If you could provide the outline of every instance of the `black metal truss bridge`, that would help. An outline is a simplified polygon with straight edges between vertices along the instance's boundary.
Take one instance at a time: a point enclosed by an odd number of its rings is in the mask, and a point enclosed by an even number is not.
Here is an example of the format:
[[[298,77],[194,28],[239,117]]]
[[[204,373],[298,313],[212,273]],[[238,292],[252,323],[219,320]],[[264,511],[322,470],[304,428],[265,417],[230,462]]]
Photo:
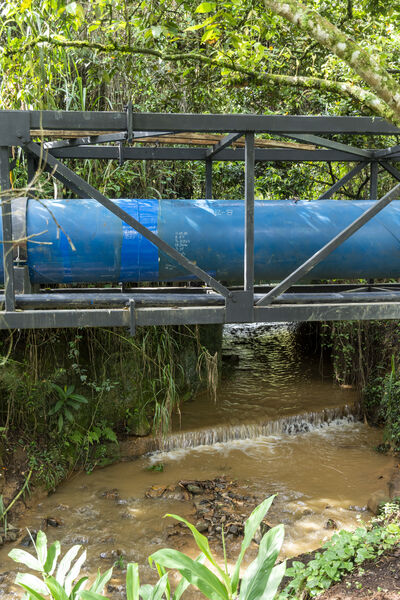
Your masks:
[[[134,113],[130,104],[120,112],[0,111],[0,174],[4,269],[4,291],[0,296],[0,329],[79,327],[128,327],[133,335],[137,326],[162,325],[342,320],[400,319],[400,284],[297,285],[299,281],[334,250],[393,200],[400,198],[400,183],[381,198],[377,200],[378,169],[383,168],[400,182],[400,172],[393,164],[400,161],[400,145],[379,149],[366,149],[334,141],[338,134],[369,136],[372,141],[390,136],[400,136],[400,129],[382,119],[365,117],[231,115]],[[21,147],[27,158],[28,182],[33,180],[38,169],[49,173],[80,198],[93,198],[141,234],[202,282],[203,286],[135,288],[118,287],[104,288],[35,289],[30,285],[28,269],[24,261],[24,228],[13,213],[13,193],[10,182],[10,173],[15,166],[11,150],[16,147]],[[206,167],[205,198],[212,198],[212,161],[244,161],[245,192],[244,197],[245,232],[242,288],[228,288],[136,220],[63,163],[63,159],[118,160],[121,164],[128,160],[179,160],[204,161]],[[256,161],[269,162],[279,161],[312,162],[330,161],[357,163],[344,176],[322,194],[321,199],[328,199],[363,169],[370,169],[370,198],[376,200],[372,206],[276,286],[254,286],[254,167]],[[218,142],[208,147],[143,146],[131,145],[148,137],[170,136],[185,132],[225,134]],[[314,145],[314,150],[294,147],[275,148],[255,147],[255,136],[262,133]],[[245,140],[244,148],[231,147],[243,135]]]

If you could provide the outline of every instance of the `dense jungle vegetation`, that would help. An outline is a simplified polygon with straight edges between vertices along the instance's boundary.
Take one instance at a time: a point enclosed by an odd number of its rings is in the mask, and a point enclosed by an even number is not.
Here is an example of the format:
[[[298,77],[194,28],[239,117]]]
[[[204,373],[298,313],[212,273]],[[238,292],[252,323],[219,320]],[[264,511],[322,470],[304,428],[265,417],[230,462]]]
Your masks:
[[[0,6],[0,109],[120,110],[130,99],[135,111],[286,114],[375,115],[400,123],[400,58],[399,1],[378,0],[308,0],[305,4],[294,0],[181,0],[96,0],[88,2],[61,0],[4,0]],[[27,454],[29,463],[51,488],[82,455],[89,456],[95,442],[113,443],[117,432],[146,433],[155,414],[154,429],[167,428],[173,406],[190,391],[188,369],[182,362],[182,339],[208,357],[213,355],[200,340],[198,331],[150,331],[133,342],[119,332],[30,334],[16,333],[2,338],[1,393],[0,400],[4,452],[13,436]],[[187,163],[99,162],[72,163],[73,168],[110,197],[197,198],[204,197],[204,165]],[[256,164],[256,194],[259,199],[315,198],[351,168],[352,164],[277,164]],[[338,324],[324,331],[328,346],[333,345],[337,379],[348,382],[359,370],[362,336],[368,337],[376,325]],[[243,165],[239,163],[214,163],[214,197],[239,198],[243,197]],[[364,366],[358,380],[362,388],[368,384],[368,405],[380,402],[388,371],[397,378],[397,359],[391,372],[392,350],[385,351],[378,361],[381,370]],[[369,196],[370,173],[365,170],[340,190],[340,198],[357,199]],[[43,196],[67,197],[70,193],[43,174],[34,183]],[[22,156],[15,150],[14,189],[24,189],[27,184]],[[118,409],[110,416],[99,400],[105,394],[119,399]],[[379,196],[394,186],[390,175],[380,169]],[[58,440],[64,431],[63,445],[49,443],[50,422]],[[364,148],[372,144],[366,135],[350,141]],[[60,478],[54,469],[51,482],[46,465],[61,464]],[[382,147],[398,143],[395,137],[381,140]],[[129,383],[125,384],[126,365],[131,363]],[[137,381],[137,373],[149,373],[147,380]],[[99,368],[95,354],[107,357]],[[49,347],[58,360],[49,363]],[[115,364],[117,354],[122,362],[119,372]],[[346,136],[337,136],[338,141],[349,142]],[[189,372],[195,372],[196,356]]]

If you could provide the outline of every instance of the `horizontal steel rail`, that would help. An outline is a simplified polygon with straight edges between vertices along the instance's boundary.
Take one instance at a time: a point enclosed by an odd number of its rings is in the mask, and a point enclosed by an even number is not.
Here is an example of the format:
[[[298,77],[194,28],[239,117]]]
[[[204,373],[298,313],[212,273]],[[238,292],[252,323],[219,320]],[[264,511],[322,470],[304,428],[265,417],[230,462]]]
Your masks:
[[[273,305],[266,307],[255,307],[253,322],[289,322],[320,321],[400,319],[400,302],[381,302],[373,303],[359,302],[355,303],[321,304]],[[130,328],[131,324],[130,308],[46,310],[0,311],[0,329],[27,329],[85,327],[119,327]],[[222,306],[211,307],[198,306],[194,307],[141,307],[135,308],[136,326],[167,325],[224,324],[226,320],[226,309]]]
[[[234,114],[230,115],[218,114],[195,114],[133,113],[132,131],[211,132],[215,133],[238,132],[270,133],[315,134],[338,134],[343,133],[369,135],[400,135],[400,129],[381,118],[369,117],[313,116]],[[58,111],[29,111],[31,129],[120,132],[127,129],[127,119],[126,112],[108,112]],[[24,113],[26,111],[8,111]]]
[[[35,310],[50,308],[58,310],[71,309],[86,309],[91,310],[103,308],[113,308],[128,307],[131,301],[135,302],[136,308],[147,307],[169,307],[173,309],[185,307],[208,307],[225,305],[225,298],[219,294],[189,293],[154,293],[131,292],[81,292],[76,289],[66,294],[64,290],[51,293],[46,292],[33,294],[15,294],[16,309],[24,310],[28,309]],[[331,292],[299,292],[285,293],[273,301],[273,305],[326,304],[330,305],[339,304],[396,302],[400,303],[400,289],[395,290],[365,291]],[[5,296],[0,294],[0,307],[4,310]],[[257,301],[262,298],[262,293],[254,293],[254,300]]]
[[[354,162],[358,160],[354,154],[336,150],[306,150],[291,148],[255,148],[255,162],[273,162],[277,161],[300,162]],[[126,147],[124,149],[124,160],[130,160],[189,161],[203,161],[207,159],[207,148],[177,147]],[[91,159],[119,160],[119,149],[115,146],[77,146],[51,149],[51,153],[54,157],[63,158]],[[245,148],[230,149],[226,148],[218,152],[214,159],[211,154],[210,160],[237,162],[244,162]],[[400,161],[400,154],[389,157],[391,161]]]

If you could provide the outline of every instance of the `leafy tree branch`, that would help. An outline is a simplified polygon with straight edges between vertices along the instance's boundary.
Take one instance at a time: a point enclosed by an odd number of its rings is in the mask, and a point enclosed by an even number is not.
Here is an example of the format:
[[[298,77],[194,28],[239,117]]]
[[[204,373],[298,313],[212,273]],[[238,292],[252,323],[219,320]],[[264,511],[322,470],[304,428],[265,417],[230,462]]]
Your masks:
[[[377,95],[349,82],[331,80],[309,76],[295,76],[253,71],[238,64],[233,60],[221,60],[200,53],[188,52],[167,53],[151,48],[126,45],[106,44],[85,40],[71,40],[54,37],[39,36],[17,49],[5,49],[5,55],[9,57],[44,44],[56,47],[82,49],[87,49],[110,55],[114,54],[131,55],[143,55],[153,57],[166,62],[195,62],[208,65],[216,68],[225,69],[243,76],[239,79],[239,83],[249,83],[261,85],[281,85],[320,90],[342,96],[348,96],[358,103],[365,105],[375,114],[386,119],[396,122],[397,114]]]
[[[356,43],[346,34],[340,30],[327,19],[312,9],[306,6],[297,0],[264,0],[264,4],[267,9],[284,18],[306,33],[348,64],[370,87],[375,93],[378,98],[389,106],[392,112],[391,116],[385,116],[396,124],[400,125],[400,86],[387,70],[383,68],[370,52]]]

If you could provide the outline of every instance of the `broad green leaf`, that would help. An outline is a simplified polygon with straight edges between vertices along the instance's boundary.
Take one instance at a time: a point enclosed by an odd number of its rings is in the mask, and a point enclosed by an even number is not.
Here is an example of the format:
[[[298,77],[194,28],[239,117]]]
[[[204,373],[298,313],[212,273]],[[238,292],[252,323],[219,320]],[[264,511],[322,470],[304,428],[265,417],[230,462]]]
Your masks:
[[[79,595],[79,592],[83,590],[85,585],[88,580],[88,577],[82,577],[74,586],[71,592],[70,596],[71,600],[75,600]]]
[[[63,398],[65,397],[65,393],[64,390],[57,384],[53,383],[52,382],[51,387],[57,391],[61,398]]]
[[[72,394],[71,397],[74,400],[78,401],[78,402],[87,404],[88,402],[87,398],[79,394]]]
[[[150,557],[153,561],[158,563],[167,568],[178,570],[190,583],[196,587],[210,600],[228,600],[228,593],[222,582],[205,566],[193,560],[179,551],[170,549],[163,549],[156,552]]]
[[[57,562],[61,549],[59,541],[55,541],[48,549],[46,561],[44,565],[44,570],[46,574],[52,575],[55,569]]]
[[[165,574],[166,576],[167,572],[165,568],[157,563],[155,563],[160,580]],[[164,592],[166,597],[166,600],[170,600],[171,592],[171,590],[168,578],[167,579],[167,584]]]
[[[64,585],[66,591],[68,595],[70,594],[73,582],[78,578],[81,568],[84,563],[86,559],[86,549],[76,561],[72,567],[69,573],[66,575]]]
[[[69,600],[69,596],[64,589],[57,581],[53,576],[50,576],[46,578],[46,584],[50,591],[52,596],[55,600]]]
[[[48,414],[51,415],[53,415],[58,412],[63,405],[64,404],[63,400],[58,400],[54,406],[50,409]]]
[[[267,586],[273,568],[276,561],[284,539],[284,529],[283,525],[279,525],[264,535],[261,541],[256,559],[249,565],[242,579],[240,589],[239,600],[259,600]]]
[[[206,26],[206,23],[204,22],[202,23],[188,27],[184,30],[187,31],[195,31],[200,29]]]
[[[139,591],[140,585],[138,563],[128,563],[127,567],[126,582],[126,592],[127,600],[139,600]]]
[[[161,600],[162,597],[164,593],[165,592],[169,582],[168,579],[168,573],[166,573],[166,574],[162,576],[154,587],[153,590],[152,596],[152,600]]]
[[[47,538],[46,534],[42,531],[39,531],[36,538],[35,545],[37,553],[38,559],[40,562],[44,571],[44,565],[46,561],[47,557]]]
[[[71,413],[69,409],[65,408],[64,413],[68,421],[72,423],[74,422],[74,418],[72,413]]]
[[[85,590],[81,592],[80,593],[79,597],[83,600],[105,600],[106,597],[101,594],[93,592],[94,591],[85,591]]]
[[[31,6],[32,0],[22,0],[20,7],[20,11],[22,12],[26,11],[26,10],[31,8]]]
[[[113,570],[111,567],[108,571],[106,571],[102,576],[99,571],[95,581],[89,589],[89,591],[102,594],[105,586],[111,578]]]
[[[223,578],[228,588],[230,588],[230,580],[226,573],[221,569],[212,554],[209,544],[208,539],[202,534],[197,530],[195,526],[185,519],[179,516],[172,514],[168,514],[164,516],[175,518],[174,519],[184,523],[190,530],[200,551],[203,553],[210,562],[218,571]]]
[[[271,573],[266,587],[264,591],[261,596],[259,596],[257,600],[272,600],[275,596],[278,588],[285,573],[286,569],[286,560],[273,568]]]
[[[182,577],[177,587],[176,588],[173,596],[173,600],[180,600],[180,599],[182,595],[189,586],[190,582],[186,579]],[[200,554],[195,560],[195,562],[199,562],[201,563],[203,562],[205,558],[203,554]]]
[[[46,598],[32,588],[24,584],[19,584],[22,588],[26,590],[30,596],[36,599],[37,600],[46,600]]]
[[[206,30],[201,39],[201,42],[205,42],[212,39],[219,37],[219,31],[216,26],[214,26]]]
[[[269,509],[276,495],[272,495],[255,508],[245,523],[244,535],[239,556],[236,562],[231,584],[232,593],[235,593],[238,587],[240,572],[240,567],[245,553],[262,521]]]
[[[60,562],[55,576],[60,585],[64,585],[65,578],[70,568],[72,562],[77,555],[82,545],[75,545],[70,548]]]
[[[140,591],[139,591],[141,599],[144,600],[151,600],[152,598],[153,590],[153,586],[152,586],[149,584],[145,584],[140,587]]]
[[[28,586],[29,588],[34,589],[37,593],[42,594],[45,596],[49,595],[49,591],[45,583],[40,579],[34,575],[29,573],[18,573],[14,582],[20,585]]]
[[[33,570],[38,571],[42,571],[42,566],[38,560],[26,551],[19,549],[12,549],[8,555],[10,558],[16,562],[24,564],[27,567]]]
[[[214,11],[216,8],[216,2],[208,1],[204,2],[203,2],[196,8],[195,13],[199,13],[203,14],[204,13],[208,13]]]

